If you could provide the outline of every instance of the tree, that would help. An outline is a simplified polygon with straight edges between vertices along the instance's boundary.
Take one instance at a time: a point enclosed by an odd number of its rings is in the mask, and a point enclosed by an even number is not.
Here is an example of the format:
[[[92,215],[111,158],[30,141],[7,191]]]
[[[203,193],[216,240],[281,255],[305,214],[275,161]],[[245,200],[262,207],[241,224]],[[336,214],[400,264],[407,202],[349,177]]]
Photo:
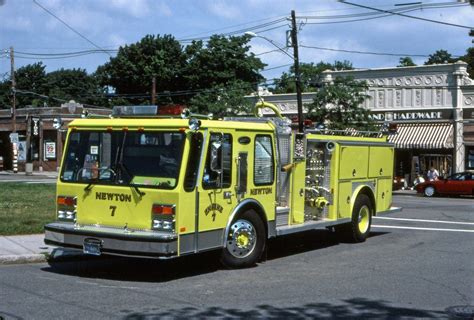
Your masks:
[[[218,106],[224,105],[214,100],[217,96],[208,93],[235,87],[235,83],[246,83],[244,95],[250,93],[263,78],[259,72],[265,65],[249,51],[248,43],[251,38],[247,36],[235,37],[226,37],[214,34],[206,44],[201,41],[195,41],[184,48],[171,35],[157,36],[147,35],[137,43],[120,48],[118,54],[107,63],[99,67],[96,74],[100,84],[104,87],[112,87],[118,96],[129,95],[139,95],[135,98],[127,97],[128,103],[149,103],[152,79],[156,77],[156,90],[158,94],[158,104],[173,102],[186,104],[196,97],[192,102],[194,107],[204,113],[211,112],[222,114],[223,110],[216,112]],[[212,110],[204,110],[207,104]],[[220,94],[220,99],[224,99],[225,94]]]
[[[399,65],[396,67],[405,67],[416,66],[416,65],[413,61],[411,57],[401,57],[399,60]]]
[[[322,87],[316,94],[312,103],[306,105],[307,111],[307,118],[312,120],[317,123],[325,125],[328,129],[343,130],[348,128],[352,128],[360,130],[373,130],[375,121],[371,119],[369,110],[360,106],[369,97],[366,93],[368,90],[368,83],[357,81],[351,78],[337,77],[333,83]]]
[[[474,79],[474,47],[469,47],[471,48],[468,48],[465,55],[461,57],[460,58],[460,59],[468,64],[467,69],[470,78],[473,79]]]
[[[151,35],[147,35],[138,42],[133,44],[120,47],[116,57],[111,58],[110,61],[103,65],[98,67],[96,75],[100,85],[104,87],[110,86],[114,88],[117,94],[137,94],[142,96],[133,99],[129,99],[131,103],[149,103],[153,76],[156,78],[156,92],[184,90],[184,86],[183,69],[186,63],[186,57],[182,47],[178,41],[171,35],[158,36]]]
[[[81,103],[95,105],[102,105],[105,103],[103,93],[101,90],[95,77],[88,74],[85,69],[61,69],[59,70],[48,73],[45,78],[44,85],[47,90],[47,95],[51,98],[48,103],[49,106],[56,106],[61,104],[63,99],[64,101],[74,100]]]
[[[40,62],[38,63],[30,64],[20,67],[15,71],[16,89],[18,90],[16,94],[16,104],[18,108],[29,106],[37,106],[42,104],[42,99],[30,93],[24,93],[23,91],[32,92],[43,95],[45,91],[44,83],[46,74],[44,65]],[[0,86],[0,103],[4,106],[10,108],[11,106],[11,80],[6,80]]]
[[[455,62],[455,60],[449,52],[445,50],[437,50],[436,52],[430,55],[428,59],[425,63],[425,65],[439,64],[443,64]]]
[[[349,61],[346,60],[342,61],[335,61],[334,64],[326,63],[322,61],[316,64],[312,63],[300,63],[300,76],[302,87],[302,92],[312,91],[316,91],[316,83],[318,82],[319,76],[323,71],[328,70],[349,70],[353,69],[352,65]],[[292,93],[296,92],[295,75],[294,70],[294,66],[292,66],[288,73],[284,72],[283,73],[280,78],[275,80],[275,88],[274,93]]]
[[[248,43],[251,37],[247,36],[239,36],[227,37],[220,35],[213,35],[205,46],[202,41],[193,41],[185,50],[187,58],[187,64],[184,70],[184,75],[188,88],[193,90],[196,89],[219,87],[229,85],[239,81],[249,84],[255,89],[257,88],[257,83],[264,79],[259,72],[265,67],[265,64],[251,52]]]
[[[238,80],[226,85],[219,84],[210,89],[202,91],[192,98],[189,104],[192,112],[203,114],[211,113],[216,117],[232,116],[236,115],[249,113],[251,109],[251,104],[244,96],[251,90],[251,86],[247,83],[239,80]]]
[[[11,95],[10,90],[11,92],[11,85],[10,81],[6,80],[0,82],[0,108],[3,109],[7,109],[11,107]]]

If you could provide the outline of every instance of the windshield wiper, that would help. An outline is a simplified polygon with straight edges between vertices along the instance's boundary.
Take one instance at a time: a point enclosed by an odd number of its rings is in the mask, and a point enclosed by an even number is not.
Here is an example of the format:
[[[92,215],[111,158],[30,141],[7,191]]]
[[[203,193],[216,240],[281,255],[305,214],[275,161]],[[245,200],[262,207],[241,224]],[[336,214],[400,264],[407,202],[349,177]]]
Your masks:
[[[137,193],[139,194],[140,198],[141,199],[146,193],[140,190],[138,186],[139,185],[137,185],[133,183],[132,182],[134,176],[126,166],[120,161],[118,164],[122,170],[124,170],[129,177],[130,177],[130,180],[129,185],[134,188]]]
[[[140,198],[141,199],[145,194],[145,192],[141,191],[138,187],[138,186],[133,183],[132,182],[134,176],[130,171],[123,163],[123,156],[125,147],[125,143],[127,134],[126,130],[123,135],[121,148],[117,150],[116,161],[116,165],[129,176],[130,180],[129,185],[134,188],[137,193],[139,194]],[[117,179],[119,179],[119,175],[117,175]]]

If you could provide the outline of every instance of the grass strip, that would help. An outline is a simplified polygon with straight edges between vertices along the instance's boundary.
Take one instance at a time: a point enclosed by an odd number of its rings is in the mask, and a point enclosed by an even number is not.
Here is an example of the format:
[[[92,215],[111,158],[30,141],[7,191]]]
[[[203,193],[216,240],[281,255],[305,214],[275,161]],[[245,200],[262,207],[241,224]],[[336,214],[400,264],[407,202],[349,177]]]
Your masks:
[[[0,183],[0,235],[12,235],[35,234],[44,232],[43,226],[46,224],[55,220],[55,192],[56,188],[55,184],[38,184],[16,183]]]

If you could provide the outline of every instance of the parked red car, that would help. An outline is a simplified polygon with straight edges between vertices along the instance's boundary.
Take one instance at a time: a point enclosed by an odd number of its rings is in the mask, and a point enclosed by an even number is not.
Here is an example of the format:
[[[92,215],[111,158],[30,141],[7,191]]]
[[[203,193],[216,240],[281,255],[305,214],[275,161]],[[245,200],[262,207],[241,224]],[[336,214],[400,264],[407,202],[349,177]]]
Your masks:
[[[418,193],[423,193],[425,196],[430,197],[437,195],[474,195],[474,172],[460,172],[462,173],[457,173],[445,179],[441,179],[434,181],[428,181],[419,184],[414,187]]]

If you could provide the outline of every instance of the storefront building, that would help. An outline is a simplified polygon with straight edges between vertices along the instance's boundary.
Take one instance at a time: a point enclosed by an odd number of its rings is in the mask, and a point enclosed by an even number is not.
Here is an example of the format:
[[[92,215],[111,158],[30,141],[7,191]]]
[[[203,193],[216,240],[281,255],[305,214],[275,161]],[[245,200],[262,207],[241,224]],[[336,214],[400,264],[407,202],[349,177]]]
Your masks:
[[[474,81],[468,76],[466,63],[460,61],[452,64],[341,71],[325,71],[321,77],[322,85],[330,83],[338,76],[345,77],[349,76],[355,79],[368,81],[369,89],[368,94],[370,98],[365,101],[364,107],[370,110],[374,119],[380,123],[386,122],[397,123],[398,133],[390,137],[396,148],[394,175],[403,177],[412,182],[417,174],[425,174],[430,167],[434,167],[443,175],[474,169]],[[269,95],[263,97],[266,101],[276,103],[287,116],[296,115],[296,103],[295,94],[290,95]],[[306,100],[312,100],[312,94],[306,94]]]
[[[56,108],[43,108],[39,107],[35,108],[22,108],[16,110],[16,120],[14,125],[12,119],[12,115],[10,109],[0,110],[0,170],[26,171],[28,162],[31,171],[56,171],[59,166],[62,155],[64,141],[66,137],[66,132],[67,124],[73,120],[82,116],[86,109],[80,104],[71,101]],[[99,114],[110,114],[110,109],[95,109],[91,112]]]

